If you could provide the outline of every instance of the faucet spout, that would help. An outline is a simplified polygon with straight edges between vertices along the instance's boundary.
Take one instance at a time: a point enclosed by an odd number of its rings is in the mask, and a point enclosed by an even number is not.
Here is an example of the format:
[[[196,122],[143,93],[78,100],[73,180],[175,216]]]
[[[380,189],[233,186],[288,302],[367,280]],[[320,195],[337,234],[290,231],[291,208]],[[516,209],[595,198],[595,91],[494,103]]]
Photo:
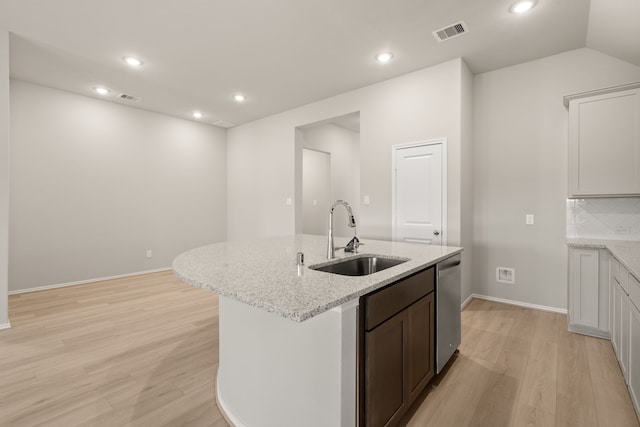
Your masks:
[[[350,206],[346,201],[342,200],[336,200],[331,207],[329,214],[329,226],[328,237],[327,254],[327,258],[330,259],[334,258],[335,254],[335,250],[333,238],[333,214],[334,210],[338,205],[342,205],[346,208],[348,215],[348,223],[347,225],[351,228],[356,228],[356,223],[355,218],[352,210]]]

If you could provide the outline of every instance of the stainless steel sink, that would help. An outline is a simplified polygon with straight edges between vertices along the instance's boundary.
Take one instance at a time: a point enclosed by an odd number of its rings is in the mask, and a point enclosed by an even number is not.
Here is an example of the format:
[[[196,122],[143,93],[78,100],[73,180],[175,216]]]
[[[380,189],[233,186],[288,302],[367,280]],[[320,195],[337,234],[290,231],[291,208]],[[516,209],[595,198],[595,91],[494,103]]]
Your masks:
[[[403,263],[409,260],[405,258],[394,258],[377,255],[362,255],[355,257],[351,257],[338,262],[311,266],[309,268],[314,270],[343,275],[352,276],[360,276],[369,275]]]

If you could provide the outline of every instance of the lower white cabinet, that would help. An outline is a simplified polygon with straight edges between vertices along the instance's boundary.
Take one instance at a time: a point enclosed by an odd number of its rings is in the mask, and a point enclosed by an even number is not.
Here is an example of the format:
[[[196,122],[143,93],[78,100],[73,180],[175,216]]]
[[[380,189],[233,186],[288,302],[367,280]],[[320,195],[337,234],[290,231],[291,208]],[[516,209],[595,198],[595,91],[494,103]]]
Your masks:
[[[624,378],[627,383],[629,382],[629,364],[630,356],[629,352],[630,342],[630,307],[628,295],[624,291],[623,289],[620,289],[620,330],[619,353],[619,361]]]
[[[610,338],[609,323],[609,298],[609,256],[606,250],[598,249],[569,247],[569,299],[568,319],[570,331],[604,338]]]
[[[628,383],[632,401],[640,418],[640,310],[632,303],[630,304],[629,331],[630,342],[629,349]]]
[[[609,314],[612,345],[625,381],[628,387],[636,412],[640,419],[640,283],[628,270],[612,257],[610,261],[610,310]]]
[[[609,321],[610,337],[613,349],[618,358],[619,352],[618,346],[620,339],[620,323],[618,319],[620,315],[620,307],[619,290],[615,283],[612,270],[611,268],[611,274],[609,290],[610,301],[609,312]],[[614,261],[612,257],[611,261]]]

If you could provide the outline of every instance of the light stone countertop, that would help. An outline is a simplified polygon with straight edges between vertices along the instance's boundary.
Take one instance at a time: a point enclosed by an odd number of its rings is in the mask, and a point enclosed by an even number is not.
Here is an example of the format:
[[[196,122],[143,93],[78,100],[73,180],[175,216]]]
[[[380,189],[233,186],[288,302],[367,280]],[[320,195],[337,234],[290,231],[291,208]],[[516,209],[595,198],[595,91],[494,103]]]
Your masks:
[[[411,259],[404,263],[367,276],[346,276],[312,270],[308,266],[329,263],[326,257],[327,236],[297,235],[291,236],[218,243],[190,250],[176,257],[173,263],[173,271],[181,280],[218,294],[279,315],[300,322],[327,311],[425,268],[462,251],[462,248],[363,239],[358,254],[374,254]],[[303,252],[305,260],[303,267],[299,269],[296,263],[297,252]],[[337,250],[334,262],[345,258],[343,250]],[[337,237],[335,244],[340,247],[350,239]]]
[[[601,248],[605,248],[638,280],[640,280],[640,241],[610,240],[575,238],[568,238],[567,242],[569,246],[578,247]]]

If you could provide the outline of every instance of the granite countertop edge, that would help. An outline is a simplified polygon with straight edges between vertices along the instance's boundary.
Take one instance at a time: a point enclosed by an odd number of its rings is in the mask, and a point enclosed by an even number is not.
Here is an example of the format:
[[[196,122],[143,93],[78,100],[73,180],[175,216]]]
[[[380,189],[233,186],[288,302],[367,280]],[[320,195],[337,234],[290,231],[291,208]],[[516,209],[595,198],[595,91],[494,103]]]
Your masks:
[[[242,275],[248,269],[247,262],[243,263],[244,251],[238,264],[238,254],[228,250],[226,246],[240,248],[243,242],[226,242],[210,245],[185,252],[175,259],[172,266],[175,275],[185,282],[222,296],[280,316],[296,322],[302,322],[434,265],[445,259],[462,252],[464,248],[440,246],[436,249],[422,248],[416,244],[365,240],[370,251],[363,250],[357,255],[343,255],[331,261],[324,259],[324,250],[309,252],[309,246],[317,246],[323,237],[304,235],[295,235],[296,243],[290,249],[294,258],[298,245],[305,246],[305,264],[302,278],[291,278],[291,265],[282,263],[282,257],[275,259],[273,269],[270,274],[253,272],[253,277],[237,279],[234,274]],[[311,270],[309,266],[339,262],[342,258],[372,254],[411,258],[407,262],[368,276],[343,276]],[[250,251],[264,241],[282,243],[283,239],[261,239],[245,243],[248,257],[257,256],[257,248]],[[349,285],[344,288],[335,283],[341,280]],[[297,239],[305,240],[303,245]]]

